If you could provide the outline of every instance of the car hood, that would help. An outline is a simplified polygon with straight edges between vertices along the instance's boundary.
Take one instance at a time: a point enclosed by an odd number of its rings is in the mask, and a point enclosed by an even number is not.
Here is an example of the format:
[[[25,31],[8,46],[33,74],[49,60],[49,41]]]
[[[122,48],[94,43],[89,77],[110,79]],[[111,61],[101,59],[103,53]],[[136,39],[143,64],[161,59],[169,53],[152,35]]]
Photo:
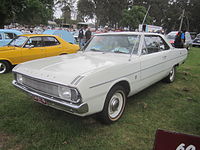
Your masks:
[[[128,55],[118,54],[105,54],[97,52],[89,52],[85,53],[79,52],[79,53],[60,56],[51,57],[37,60],[30,61],[22,64],[17,65],[12,71],[17,72],[25,75],[44,80],[51,81],[61,84],[72,85],[74,81],[78,79],[81,77],[86,76],[92,73],[96,72],[100,70],[107,69],[112,66],[116,65],[122,62],[127,62],[129,57]]]

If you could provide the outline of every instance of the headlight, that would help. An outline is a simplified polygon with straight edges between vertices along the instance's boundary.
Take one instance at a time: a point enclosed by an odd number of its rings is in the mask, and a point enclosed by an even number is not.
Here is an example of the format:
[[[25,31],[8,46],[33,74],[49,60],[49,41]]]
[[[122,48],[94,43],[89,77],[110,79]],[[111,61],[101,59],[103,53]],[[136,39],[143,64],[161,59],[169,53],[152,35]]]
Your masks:
[[[16,74],[16,79],[19,84],[23,84],[23,76],[20,74]]]
[[[80,102],[81,98],[80,94],[79,93],[76,89],[65,86],[59,86],[58,89],[59,97],[65,100],[70,101],[77,103]]]

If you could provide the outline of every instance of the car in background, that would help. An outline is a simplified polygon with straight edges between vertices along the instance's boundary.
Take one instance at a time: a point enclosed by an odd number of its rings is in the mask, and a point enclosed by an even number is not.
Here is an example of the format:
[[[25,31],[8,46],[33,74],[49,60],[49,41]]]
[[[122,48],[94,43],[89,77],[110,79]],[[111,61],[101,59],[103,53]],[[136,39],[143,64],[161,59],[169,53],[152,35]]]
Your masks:
[[[68,43],[58,36],[53,35],[37,34],[30,34],[26,35],[22,35],[17,37],[10,42],[7,46],[1,47],[0,48],[0,74],[8,72],[11,68],[12,64],[13,65],[19,64],[23,62],[41,58],[59,55],[66,54],[75,53],[80,49],[79,45]]]
[[[0,29],[0,47],[3,46],[7,45],[10,41],[19,35],[23,34],[23,33],[17,30],[11,29]]]
[[[169,33],[166,35],[166,37],[167,39],[170,44],[172,44],[173,47],[174,45],[175,38],[178,33],[178,31],[173,31]],[[192,44],[192,40],[191,36],[189,32],[185,32],[185,42],[184,47],[188,49],[190,48]]]
[[[199,33],[193,41],[192,44],[193,47],[200,47],[200,34]]]
[[[190,32],[191,37],[192,41],[196,38],[197,34],[197,32]]]
[[[184,62],[187,57],[188,50],[184,48],[175,49],[167,42],[164,36],[156,33],[132,32],[115,32],[95,35],[78,53],[61,56],[52,57],[26,62],[17,66],[13,69],[14,77],[13,83],[15,86],[32,95],[35,101],[45,105],[80,116],[87,116],[97,113],[97,117],[103,122],[108,124],[113,123],[120,119],[125,109],[127,98],[133,95],[155,83],[163,79],[167,82],[171,83],[175,80],[176,68]]]
[[[74,44],[76,43],[76,41],[71,32],[69,32],[65,30],[45,30],[42,34],[54,35],[58,36],[64,40],[69,43]]]

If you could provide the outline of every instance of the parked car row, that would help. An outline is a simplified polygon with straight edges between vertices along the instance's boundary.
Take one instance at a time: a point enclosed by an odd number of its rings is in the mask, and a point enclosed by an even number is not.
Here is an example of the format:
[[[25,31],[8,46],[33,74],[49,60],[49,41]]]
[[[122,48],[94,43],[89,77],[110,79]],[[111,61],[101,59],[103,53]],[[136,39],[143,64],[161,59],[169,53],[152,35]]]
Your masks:
[[[199,48],[200,44],[200,34],[198,34],[198,35],[193,32],[192,33],[188,32],[185,32],[185,43],[184,48],[185,46],[188,50],[191,46],[195,47],[198,46]],[[178,31],[173,31],[169,33],[166,35],[166,37],[168,41],[168,43],[169,41],[172,46],[174,46],[174,44],[175,38],[178,33]]]
[[[189,32],[185,32],[185,40],[184,47],[188,49],[192,46],[192,40],[191,36]],[[168,40],[172,45],[173,47],[174,45],[175,40],[177,33],[178,35],[178,31],[173,31],[169,33],[166,35],[166,37]]]
[[[149,86],[163,79],[167,82],[171,83],[175,80],[176,68],[184,62],[187,57],[187,49],[183,48],[179,49],[173,48],[171,44],[169,44],[163,35],[153,33],[133,32],[119,32],[115,33],[107,33],[95,35],[90,42],[89,42],[78,52],[73,54],[50,57],[30,61],[23,63],[15,59],[15,64],[22,63],[13,69],[14,76],[13,85],[31,95],[36,102],[79,116],[86,116],[94,114],[98,114],[98,118],[103,122],[108,124],[113,123],[119,120],[124,112],[126,105],[127,98],[135,94]],[[19,51],[25,51],[29,57],[33,49],[38,48],[37,43],[40,38],[39,43],[42,49],[48,47],[43,47],[47,37],[55,40],[46,41],[49,44],[55,44],[55,47],[63,46],[70,43],[64,43],[63,40],[55,36],[45,36],[39,35],[33,37],[29,35],[27,36],[20,36],[11,42],[8,47],[11,49],[10,54],[11,56],[18,55],[16,51],[19,47]],[[77,51],[77,46],[71,45],[71,49]],[[48,51],[54,52],[55,48],[52,48]],[[60,51],[60,54],[68,52]],[[27,56],[21,56],[24,60]],[[43,50],[37,50],[41,52]]]
[[[21,35],[14,38],[7,46],[1,47],[0,48],[0,74],[8,72],[13,67],[11,66],[16,65],[26,61],[47,57],[59,55],[68,54],[77,52],[80,48],[79,45],[74,44],[67,42],[58,36],[45,34],[30,34],[26,35]]]

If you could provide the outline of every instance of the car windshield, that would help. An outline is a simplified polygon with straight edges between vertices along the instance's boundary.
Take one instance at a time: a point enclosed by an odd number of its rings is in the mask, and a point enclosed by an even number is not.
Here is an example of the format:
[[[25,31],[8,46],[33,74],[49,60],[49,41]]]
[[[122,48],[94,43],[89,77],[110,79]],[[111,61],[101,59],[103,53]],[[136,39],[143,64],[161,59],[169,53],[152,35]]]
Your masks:
[[[24,36],[19,36],[17,37],[11,41],[8,45],[11,46],[22,47],[27,40],[28,38]]]
[[[175,33],[173,34],[169,34],[165,37],[168,39],[173,39],[171,40],[175,39],[176,34]]]
[[[83,50],[87,51],[104,52],[116,53],[129,54],[137,54],[138,50],[139,43],[140,39],[140,36],[136,35],[96,35],[98,36],[94,36],[94,38],[85,46]]]

